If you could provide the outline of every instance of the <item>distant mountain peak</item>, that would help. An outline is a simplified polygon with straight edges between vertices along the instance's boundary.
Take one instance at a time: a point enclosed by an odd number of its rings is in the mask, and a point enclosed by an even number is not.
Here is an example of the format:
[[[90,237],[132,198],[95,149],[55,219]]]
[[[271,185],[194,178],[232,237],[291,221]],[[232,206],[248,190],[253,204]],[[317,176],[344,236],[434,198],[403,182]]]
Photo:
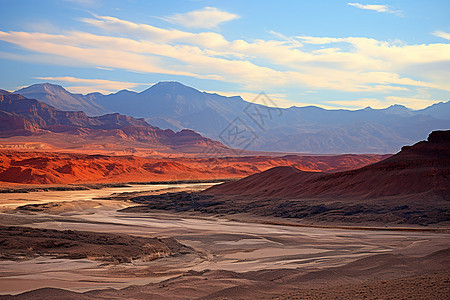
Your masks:
[[[445,102],[441,101],[442,102],[435,103],[432,105],[426,108],[419,110],[415,112],[421,114],[426,114],[431,115],[435,118],[436,118],[444,120],[449,120],[450,112],[450,101]]]
[[[70,93],[70,92],[66,90],[63,86],[56,84],[48,83],[44,83],[44,87],[50,91],[58,91],[66,93]]]
[[[25,91],[34,91],[43,90],[48,92],[61,91],[68,93],[68,91],[64,89],[61,85],[54,84],[46,82],[47,83],[42,83],[34,84],[30,86],[20,89],[15,92],[19,93]]]
[[[429,108],[436,107],[446,104],[449,104],[450,102],[450,101],[444,102],[445,101],[441,101],[437,102],[426,108],[425,109]]]
[[[412,110],[403,105],[395,104],[394,104],[382,110],[385,112],[389,114],[408,115],[413,115],[413,114]]]
[[[61,85],[51,83],[47,82],[46,82],[42,84],[46,87],[48,87],[59,88],[65,90]]]
[[[397,104],[392,104],[394,105],[390,105],[387,109],[392,108],[403,108],[407,109],[407,107],[403,105]]]
[[[182,93],[186,92],[195,93],[201,93],[201,92],[194,88],[185,85],[179,82],[175,81],[162,81],[155,84],[149,88],[143,91],[142,94],[145,94],[151,92],[160,91],[169,92]]]
[[[164,89],[171,88],[186,88],[195,89],[193,88],[176,81],[161,81],[151,86],[150,88],[166,88]]]
[[[44,99],[39,99],[38,95],[43,95],[43,94],[55,97],[66,97],[72,94],[60,85],[50,83],[46,83],[40,83],[31,85],[20,89],[15,91],[14,93],[20,94],[29,98],[35,98],[42,101]],[[54,106],[54,104],[46,103]]]
[[[99,96],[103,96],[103,94],[99,92],[92,92],[85,95],[86,96],[93,96],[95,97]]]
[[[155,84],[156,85],[170,85],[187,86],[177,81],[161,81]]]
[[[135,94],[136,92],[125,89],[123,89],[114,94],[126,94],[131,93]]]
[[[80,94],[73,94],[60,85],[50,83],[38,83],[18,90],[14,92],[30,99],[36,99],[61,110],[70,111],[83,111],[90,115],[100,115],[109,111],[95,102],[94,103],[93,98],[98,97],[98,94],[91,94],[84,96]]]

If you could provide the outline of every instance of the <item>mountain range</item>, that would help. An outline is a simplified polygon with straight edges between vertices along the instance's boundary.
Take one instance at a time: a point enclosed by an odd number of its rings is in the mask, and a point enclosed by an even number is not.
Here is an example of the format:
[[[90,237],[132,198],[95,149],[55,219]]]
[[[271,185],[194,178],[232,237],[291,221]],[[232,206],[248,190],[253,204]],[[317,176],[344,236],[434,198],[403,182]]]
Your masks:
[[[266,105],[247,102],[238,96],[228,97],[200,91],[177,82],[160,82],[139,93],[126,90],[107,95],[96,93],[84,95],[70,93],[60,86],[47,83],[33,85],[14,92],[42,101],[59,109],[75,108],[86,112],[91,115],[108,112],[115,112],[145,119],[149,123],[158,127],[176,130],[187,128],[194,130],[205,136],[219,141],[229,147],[253,150],[314,153],[393,153],[398,151],[402,145],[409,144],[425,138],[433,130],[450,128],[450,101],[437,103],[422,110],[412,110],[400,105],[394,105],[384,109],[367,108],[353,111],[341,109],[329,110],[313,106],[302,107],[276,108],[270,98],[262,93],[258,102]]]
[[[88,116],[82,111],[62,111],[35,99],[28,99],[21,95],[0,90],[0,137],[7,139],[19,139],[24,136],[33,136],[33,140],[44,142],[67,149],[76,148],[100,147],[113,148],[117,146],[149,148],[153,150],[172,152],[202,152],[205,148],[212,147],[224,149],[228,149],[221,143],[202,136],[194,131],[185,129],[177,132],[168,129],[164,130],[149,124],[143,119],[139,119],[115,113],[92,117]],[[32,141],[29,137],[24,140]]]

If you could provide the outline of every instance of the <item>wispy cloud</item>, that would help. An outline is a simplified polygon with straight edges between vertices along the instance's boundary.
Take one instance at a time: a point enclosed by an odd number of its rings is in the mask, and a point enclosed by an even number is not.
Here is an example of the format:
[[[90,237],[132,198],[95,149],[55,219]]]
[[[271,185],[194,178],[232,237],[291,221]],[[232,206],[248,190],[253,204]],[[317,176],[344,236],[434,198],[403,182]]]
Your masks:
[[[187,13],[179,13],[169,16],[161,18],[173,24],[180,25],[189,28],[206,28],[208,29],[217,27],[219,24],[239,18],[239,16],[235,14],[220,10],[214,7],[206,7],[199,10],[192,11]]]
[[[66,76],[64,77],[33,77],[36,79],[59,83],[68,83],[69,85],[64,84],[69,91],[77,93],[82,93],[84,94],[92,92],[100,92],[105,94],[125,89],[132,89],[143,84],[137,83],[117,81],[108,80],[100,79],[88,79]],[[72,84],[79,84],[76,86],[70,84]]]
[[[381,5],[369,4],[351,3],[347,3],[348,5],[356,7],[361,9],[368,10],[377,11],[375,12],[392,13],[398,14],[401,12],[399,11],[390,9],[388,5]]]
[[[449,33],[442,31],[436,31],[432,33],[434,34],[433,35],[437,36],[438,37],[444,38],[445,39],[450,40],[450,33]]]
[[[41,33],[16,32],[8,33],[0,31],[0,40],[10,42],[29,50],[72,59],[77,61],[85,65],[129,70],[138,72],[168,74],[200,77],[193,73],[180,70],[172,70],[166,66],[160,66],[157,57],[144,56],[130,49],[131,46],[140,47],[141,43],[130,39],[102,36],[81,32],[74,32],[70,34],[60,35]],[[151,45],[143,43],[148,49]],[[159,51],[163,51],[160,46]]]
[[[109,16],[100,16],[94,15],[96,18],[83,18],[81,21],[92,25],[111,33],[115,32],[116,33],[121,34],[129,38],[133,38],[141,40],[150,40],[156,43],[169,43],[173,42],[182,43],[207,47],[214,47],[227,45],[228,43],[222,35],[212,32],[205,32],[195,33],[173,29],[167,29],[145,24],[132,22]]]
[[[97,19],[84,19],[84,21],[113,33],[122,33],[131,36],[148,38],[159,43],[152,46],[153,54],[175,58],[189,64],[191,69],[202,69],[195,72],[203,73],[208,69],[216,73],[217,79],[224,80],[231,77],[236,81],[245,82],[249,85],[253,85],[254,81],[263,80],[264,76],[271,76],[271,83],[275,85],[302,82],[313,87],[326,88],[350,91],[382,91],[407,90],[407,88],[398,86],[392,86],[388,83],[425,86],[432,87],[428,83],[401,77],[394,73],[397,65],[404,65],[414,63],[418,59],[423,63],[445,60],[449,58],[443,50],[449,45],[424,45],[410,46],[384,42],[366,38],[339,38],[302,36],[298,37],[286,37],[280,33],[275,35],[283,40],[258,40],[250,42],[242,40],[228,41],[220,34],[209,32],[193,33],[177,30],[168,30],[144,24],[138,24],[110,17],[97,16]],[[252,57],[265,59],[272,63],[288,68],[288,71],[279,72],[275,69],[259,66],[249,61]],[[306,51],[302,49],[302,42],[311,44],[326,45],[317,50]],[[349,52],[335,47],[335,43],[343,43],[352,48]],[[235,71],[231,66],[240,67]],[[431,56],[424,54],[434,52]],[[160,47],[161,51],[153,52]],[[392,72],[387,72],[388,67]],[[258,71],[262,76],[258,77]]]

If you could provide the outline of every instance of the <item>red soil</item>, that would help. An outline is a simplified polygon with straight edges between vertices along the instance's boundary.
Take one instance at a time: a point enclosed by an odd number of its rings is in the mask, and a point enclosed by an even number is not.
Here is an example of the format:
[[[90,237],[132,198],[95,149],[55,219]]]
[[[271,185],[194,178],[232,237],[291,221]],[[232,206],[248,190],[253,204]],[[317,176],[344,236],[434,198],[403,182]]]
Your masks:
[[[258,156],[240,157],[205,158],[190,158],[186,157],[170,158],[147,158],[135,156],[114,156],[32,151],[22,151],[2,150],[0,154],[0,182],[7,183],[32,184],[50,184],[127,182],[131,181],[144,182],[152,181],[175,180],[215,179],[222,178],[240,178],[278,166],[291,166],[301,170],[316,172],[332,172],[353,169],[377,162],[386,157],[382,155],[349,155],[327,156],[299,156],[293,155],[281,157]]]

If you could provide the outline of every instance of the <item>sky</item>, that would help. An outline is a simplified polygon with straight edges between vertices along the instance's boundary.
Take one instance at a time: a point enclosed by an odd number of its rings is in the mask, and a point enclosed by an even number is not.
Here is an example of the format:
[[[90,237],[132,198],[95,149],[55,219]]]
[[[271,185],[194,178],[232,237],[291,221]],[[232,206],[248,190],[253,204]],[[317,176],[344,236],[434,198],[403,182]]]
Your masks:
[[[107,94],[126,89],[140,92],[160,81],[177,81],[202,91],[215,92],[226,96],[241,95],[246,101],[253,101],[259,93],[264,92],[280,107],[315,105],[325,108],[359,109],[367,107],[384,108],[394,104],[401,104],[413,109],[421,109],[437,102],[450,100],[450,0],[350,1],[328,0],[316,1],[233,1],[188,0],[184,1],[120,0],[0,0],[0,88],[12,91],[31,84],[45,82],[60,84],[73,93],[99,92]]]

